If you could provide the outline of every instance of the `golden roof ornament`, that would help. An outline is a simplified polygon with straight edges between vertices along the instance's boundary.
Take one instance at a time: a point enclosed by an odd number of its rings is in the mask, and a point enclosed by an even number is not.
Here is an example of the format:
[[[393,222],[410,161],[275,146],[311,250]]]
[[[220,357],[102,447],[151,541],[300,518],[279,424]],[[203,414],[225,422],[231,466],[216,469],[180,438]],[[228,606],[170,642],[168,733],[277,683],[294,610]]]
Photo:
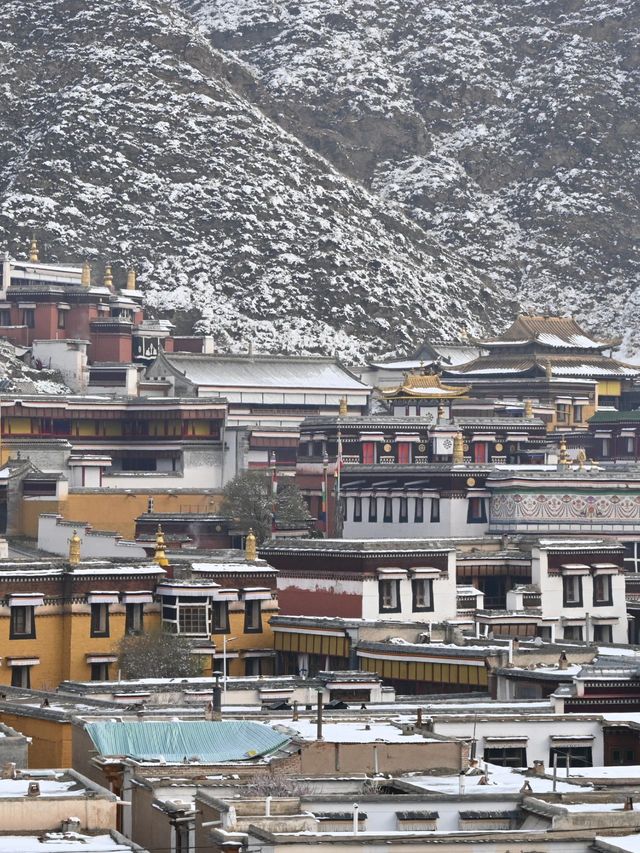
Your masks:
[[[76,530],[74,530],[72,536],[69,541],[69,550],[68,563],[71,565],[77,565],[80,563],[81,551],[81,540]]]
[[[530,419],[534,417],[533,406],[532,402],[529,398],[524,401],[524,418]]]
[[[454,437],[453,442],[453,456],[452,460],[454,465],[460,465],[464,464],[464,441],[462,433],[458,432]]]
[[[82,286],[87,288],[91,286],[91,267],[85,259],[82,266],[81,283]]]
[[[577,459],[579,467],[579,470],[583,470],[587,459],[586,453],[584,449],[580,448],[577,454]]]
[[[36,239],[33,237],[30,244],[29,255],[28,257],[30,262],[37,263],[39,260],[39,251]]]
[[[440,421],[444,419],[446,411],[444,406],[441,402],[438,406],[437,411],[437,422],[440,423]]]
[[[136,277],[136,270],[132,268],[128,270],[127,277],[126,290],[137,290]]]
[[[567,444],[565,438],[563,437],[560,442],[559,447],[560,452],[559,454],[558,461],[559,465],[566,466],[570,465],[571,461],[568,452],[567,448]]]
[[[104,272],[103,283],[106,288],[113,289],[113,280],[112,269],[110,264],[106,264]]]
[[[547,359],[545,367],[545,373],[547,381],[551,381],[552,377],[552,368],[550,360]]]
[[[245,546],[245,556],[247,561],[254,562],[257,560],[257,551],[256,538],[251,527],[246,537]]]
[[[339,405],[339,416],[346,416],[348,413],[348,406],[346,397],[341,397]]]
[[[158,525],[156,536],[155,550],[154,557],[154,562],[160,566],[165,567],[169,565],[169,562],[166,556],[165,549],[165,540],[161,525]]]

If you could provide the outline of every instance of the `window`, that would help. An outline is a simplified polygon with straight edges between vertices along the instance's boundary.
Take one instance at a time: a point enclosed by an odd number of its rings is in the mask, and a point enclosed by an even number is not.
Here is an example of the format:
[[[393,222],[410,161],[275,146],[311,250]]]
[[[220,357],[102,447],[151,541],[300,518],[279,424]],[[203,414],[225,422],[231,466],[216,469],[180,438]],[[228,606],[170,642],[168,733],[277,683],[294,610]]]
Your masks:
[[[414,498],[414,523],[423,523],[424,519],[424,503],[423,498]]]
[[[36,637],[35,629],[34,606],[16,606],[10,608],[10,639],[23,639]]]
[[[106,662],[93,662],[91,665],[91,681],[109,681],[109,664]]]
[[[565,746],[561,747],[552,747],[550,750],[549,767],[553,767],[554,756],[557,755],[557,767],[562,768],[567,767],[567,758],[569,767],[588,767],[592,766],[592,749],[590,746],[586,747],[582,746]]]
[[[143,604],[137,603],[128,603],[126,607],[125,630],[127,634],[140,634],[143,630]]]
[[[611,442],[609,438],[601,438],[602,445],[602,449],[601,453],[602,457],[609,457],[611,448]]]
[[[227,601],[214,601],[212,604],[212,633],[229,633],[229,610]]]
[[[30,688],[30,665],[13,665],[11,668],[11,687]]]
[[[564,403],[557,403],[556,408],[556,419],[558,423],[568,423],[571,409],[571,405]]]
[[[636,762],[635,754],[634,750],[630,749],[623,750],[619,749],[614,749],[612,752],[612,763],[615,765],[634,765]]]
[[[399,592],[400,580],[379,580],[379,607],[380,611],[393,612],[400,612],[400,597]]]
[[[393,499],[389,497],[384,498],[384,506],[383,523],[393,523]]]
[[[434,611],[433,592],[433,579],[415,578],[412,581],[413,612],[424,611]]]
[[[0,326],[8,326],[12,325],[11,320],[11,313],[10,309],[0,309]]]
[[[375,464],[375,442],[362,442],[362,464]]]
[[[362,501],[361,497],[355,497],[353,505],[353,522],[362,522]]]
[[[95,603],[91,605],[91,637],[109,637],[109,605],[105,603]]]
[[[573,417],[574,423],[583,423],[583,414],[584,406],[579,404],[573,406]]]
[[[594,642],[609,643],[613,643],[612,632],[612,625],[594,625],[593,632],[593,636]]]
[[[567,607],[577,607],[582,606],[583,602],[582,589],[582,577],[578,575],[566,575],[562,577],[563,585],[563,605]]]
[[[405,497],[401,497],[399,503],[399,523],[408,523],[408,499]]]
[[[473,454],[473,462],[482,464],[487,462],[488,452],[488,446],[486,442],[474,442],[472,446]]]
[[[261,671],[261,658],[257,657],[253,658],[245,658],[245,676],[259,676],[263,674]]]
[[[35,328],[35,309],[23,309],[23,324],[29,328]]]
[[[485,747],[484,751],[483,760],[490,763],[500,766],[509,767],[519,767],[517,768],[527,767],[526,751],[526,747],[495,747],[489,748]]]
[[[245,624],[244,629],[246,633],[255,633],[262,632],[261,607],[261,600],[250,600],[245,602]]]
[[[467,523],[485,523],[487,519],[486,516],[485,499],[480,497],[470,497],[468,500],[468,504]]]
[[[189,635],[208,635],[206,607],[205,603],[198,605],[180,605],[179,612],[178,629],[180,634]]]
[[[406,464],[410,463],[411,449],[411,444],[408,442],[397,442],[397,459],[398,463]]]
[[[58,316],[57,329],[66,329],[66,316],[67,312],[64,310],[58,309]]]
[[[430,519],[432,523],[440,522],[440,499],[438,498],[431,499],[431,504]]]
[[[369,497],[369,507],[368,518],[369,522],[377,522],[377,498],[373,497]]]
[[[190,829],[188,824],[180,823],[176,822],[174,826],[175,836],[175,842],[174,847],[175,853],[192,853],[192,848],[190,844]]]
[[[640,567],[640,542],[624,542],[623,545],[625,550],[624,561],[624,567],[626,572],[638,572]]]
[[[613,604],[612,595],[612,586],[611,575],[605,574],[596,574],[593,579],[593,606],[604,606]]]
[[[568,625],[564,627],[564,639],[567,640],[579,641],[579,642],[583,640],[583,626],[579,625],[570,626]]]

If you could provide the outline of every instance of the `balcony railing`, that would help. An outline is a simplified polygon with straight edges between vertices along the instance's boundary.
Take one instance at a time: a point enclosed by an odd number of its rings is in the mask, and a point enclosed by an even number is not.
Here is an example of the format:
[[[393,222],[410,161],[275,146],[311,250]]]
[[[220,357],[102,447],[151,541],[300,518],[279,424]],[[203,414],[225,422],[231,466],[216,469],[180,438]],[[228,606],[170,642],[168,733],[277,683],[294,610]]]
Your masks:
[[[357,455],[343,455],[342,460],[343,464],[360,464],[360,457]]]
[[[417,464],[426,464],[430,461],[428,455],[415,455],[413,461]]]
[[[386,463],[388,464],[395,463],[396,459],[395,456],[385,455],[387,456],[384,456],[380,457],[379,462],[382,463]]]

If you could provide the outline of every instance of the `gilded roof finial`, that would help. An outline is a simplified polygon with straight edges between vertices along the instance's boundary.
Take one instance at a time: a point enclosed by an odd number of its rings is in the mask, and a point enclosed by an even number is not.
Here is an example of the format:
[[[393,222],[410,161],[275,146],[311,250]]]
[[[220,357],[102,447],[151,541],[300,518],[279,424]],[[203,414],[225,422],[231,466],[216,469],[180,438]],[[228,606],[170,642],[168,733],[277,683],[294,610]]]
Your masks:
[[[348,406],[346,397],[341,397],[339,405],[339,416],[346,416],[348,413]]]
[[[438,406],[437,413],[437,423],[439,423],[444,419],[446,411],[444,406],[441,402]]]
[[[113,289],[113,278],[111,265],[108,262],[105,267],[104,274],[103,283],[106,288]]]
[[[257,560],[257,555],[256,538],[251,527],[246,537],[245,548],[245,556],[247,561],[253,562]]]
[[[78,565],[80,562],[81,553],[80,548],[81,544],[81,540],[76,530],[74,530],[72,536],[69,541],[69,554],[68,561],[70,565]]]
[[[87,288],[91,286],[91,267],[87,261],[85,260],[82,267],[81,281],[81,285]]]
[[[545,369],[545,373],[547,381],[549,381],[553,378],[552,373],[552,367],[551,363],[549,359],[546,360]]]
[[[533,406],[532,402],[529,398],[524,401],[524,417],[529,419],[534,417]]]
[[[136,290],[137,286],[136,281],[136,270],[132,268],[128,270],[127,277],[126,290]]]
[[[160,524],[158,526],[156,536],[155,550],[154,557],[154,562],[160,566],[165,567],[169,565],[169,562],[166,556],[164,535]]]
[[[453,442],[453,456],[452,460],[454,465],[460,465],[464,464],[464,441],[462,433],[458,432],[454,437]]]
[[[577,459],[579,468],[579,470],[584,470],[584,465],[587,460],[586,452],[583,448],[579,448],[577,455]]]
[[[30,244],[29,255],[29,261],[35,263],[39,262],[39,251],[36,239],[33,237]]]
[[[568,453],[566,440],[563,436],[559,445],[559,451],[560,449],[558,460],[559,465],[566,466],[570,465],[571,461]]]

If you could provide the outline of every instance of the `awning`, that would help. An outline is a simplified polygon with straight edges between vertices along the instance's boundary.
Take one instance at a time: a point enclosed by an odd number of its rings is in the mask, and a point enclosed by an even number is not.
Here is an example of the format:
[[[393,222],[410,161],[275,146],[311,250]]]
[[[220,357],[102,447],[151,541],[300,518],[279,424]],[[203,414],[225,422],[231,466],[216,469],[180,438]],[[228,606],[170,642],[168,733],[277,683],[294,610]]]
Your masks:
[[[403,579],[407,577],[407,569],[391,567],[380,567],[375,570],[378,576],[384,579]]]
[[[26,606],[33,607],[42,606],[44,602],[44,596],[40,593],[25,593],[21,594],[11,594],[9,597],[9,607]]]
[[[90,604],[114,604],[119,603],[119,592],[108,592],[92,591],[87,594],[87,602]]]
[[[40,657],[7,657],[7,661],[9,666],[27,666],[36,665],[40,664]]]
[[[271,600],[272,595],[270,588],[246,588],[241,591],[241,595],[244,600]]]
[[[117,655],[109,654],[86,654],[86,661],[88,664],[97,663],[112,663],[117,662],[118,658]]]
[[[417,577],[440,577],[441,570],[435,567],[412,567],[410,570],[411,575]]]
[[[153,596],[151,592],[126,592],[122,594],[122,602],[126,604],[140,604],[151,603],[153,600]]]

